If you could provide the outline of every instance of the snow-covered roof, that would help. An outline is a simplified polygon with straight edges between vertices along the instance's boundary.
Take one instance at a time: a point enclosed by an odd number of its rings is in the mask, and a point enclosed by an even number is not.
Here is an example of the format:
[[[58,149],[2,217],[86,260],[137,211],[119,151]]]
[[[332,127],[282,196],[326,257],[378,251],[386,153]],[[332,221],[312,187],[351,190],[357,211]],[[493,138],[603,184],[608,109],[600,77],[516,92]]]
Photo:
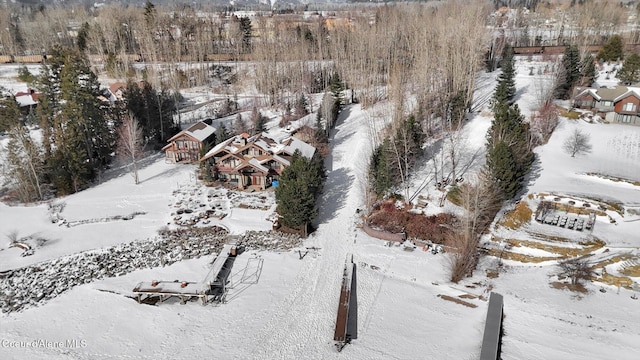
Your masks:
[[[287,153],[291,155],[297,150],[299,150],[302,156],[306,157],[306,158],[310,159],[315,155],[316,148],[310,145],[303,141],[293,137],[289,138],[290,139],[285,139],[282,143],[284,146],[282,151]]]
[[[217,145],[206,154],[203,159],[212,157],[224,150],[230,153],[237,153],[244,145],[246,139],[246,145],[252,143],[266,152],[275,156],[284,153],[291,155],[298,149],[302,155],[310,159],[315,154],[316,148],[303,141],[293,137],[286,138],[280,142],[262,133],[247,138],[247,134],[238,135]],[[279,161],[284,164],[289,165],[288,161],[278,156]],[[235,146],[239,144],[243,146]]]
[[[640,88],[636,87],[628,87],[626,92],[623,93],[613,99],[614,103],[621,100],[629,96],[634,96],[639,99],[640,99]]]
[[[214,134],[217,129],[203,122],[198,122],[184,131],[189,134],[193,137],[201,141],[205,140],[213,134]]]
[[[576,96],[577,97],[584,95],[591,95],[595,100],[600,101],[617,101],[622,98],[628,95],[624,95],[630,92],[634,89],[636,94],[640,94],[640,88],[633,88],[629,87],[621,86],[617,86],[614,88],[597,88],[599,89],[589,88],[585,89]]]
[[[280,157],[282,156],[277,155],[273,155],[273,159],[285,165],[285,166],[289,166],[290,164],[290,163],[287,159]]]
[[[37,104],[37,103],[33,98],[31,94],[26,94],[17,96],[15,98],[21,108],[22,107],[31,106]]]
[[[250,165],[254,167],[263,172],[268,172],[269,170],[269,169],[263,166],[260,162],[260,161],[255,158],[251,158],[248,162]]]
[[[185,134],[201,142],[204,141],[216,132],[216,128],[213,127],[202,121],[200,121],[170,138],[168,141],[172,141]]]
[[[226,148],[227,151],[231,153],[235,153],[237,150],[237,148],[228,145],[233,142],[234,138],[230,138],[220,143],[215,146],[209,151],[208,151],[202,159],[206,159],[211,157],[218,153]]]

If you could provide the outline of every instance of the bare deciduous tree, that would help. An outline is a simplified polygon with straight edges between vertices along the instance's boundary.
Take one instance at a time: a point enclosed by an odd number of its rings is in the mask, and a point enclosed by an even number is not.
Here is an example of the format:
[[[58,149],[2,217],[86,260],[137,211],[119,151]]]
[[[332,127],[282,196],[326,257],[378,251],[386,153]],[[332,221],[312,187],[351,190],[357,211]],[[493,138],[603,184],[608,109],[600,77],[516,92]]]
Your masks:
[[[26,202],[43,199],[43,190],[42,182],[43,174],[42,149],[31,137],[28,128],[22,125],[13,127],[9,132],[9,141],[4,149],[3,160],[4,166],[0,167],[5,176],[8,181],[10,187],[17,195],[21,201]]]
[[[128,112],[123,118],[122,124],[118,127],[118,147],[117,151],[120,158],[126,161],[131,161],[130,165],[135,184],[139,183],[137,163],[138,158],[142,155],[145,144],[142,127],[140,126],[139,122],[131,112]]]
[[[575,129],[569,137],[564,141],[563,146],[563,150],[569,154],[573,157],[576,155],[590,153],[592,150],[592,146],[590,142],[590,136],[578,129]]]
[[[470,275],[476,267],[479,259],[479,250],[478,248],[480,237],[484,231],[488,228],[501,204],[495,186],[484,176],[480,176],[479,178],[468,181],[459,188],[459,197],[462,205],[465,209],[465,213],[461,219],[459,225],[448,240],[451,276],[451,281],[457,282],[466,276]]]
[[[590,279],[594,272],[588,261],[583,257],[578,258],[574,258],[563,261],[558,264],[562,271],[561,275],[563,275],[571,279],[571,285],[578,285],[580,282],[580,280],[586,280]]]
[[[551,103],[548,103],[531,116],[530,123],[531,145],[536,146],[545,143],[556,127],[558,123],[558,119],[560,114],[556,106]]]

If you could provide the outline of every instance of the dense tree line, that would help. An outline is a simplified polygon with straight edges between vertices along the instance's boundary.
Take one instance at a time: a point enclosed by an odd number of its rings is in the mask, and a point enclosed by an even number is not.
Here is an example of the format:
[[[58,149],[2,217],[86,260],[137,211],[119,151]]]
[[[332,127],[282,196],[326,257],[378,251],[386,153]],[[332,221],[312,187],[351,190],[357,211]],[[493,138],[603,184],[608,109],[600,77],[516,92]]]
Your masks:
[[[175,99],[171,92],[165,89],[156,89],[147,81],[143,81],[139,82],[129,79],[123,94],[123,100],[124,110],[129,111],[137,118],[141,125],[146,142],[156,148],[160,148],[165,145],[168,138],[179,130],[178,126],[173,119],[176,109]]]
[[[514,73],[515,59],[508,52],[503,63],[503,71],[498,80],[498,84],[494,93],[494,100],[492,106],[495,115],[487,135],[487,146],[486,169],[489,180],[495,183],[500,192],[501,198],[505,200],[510,199],[522,188],[524,176],[528,173],[534,158],[530,145],[529,124],[524,122],[524,118],[520,112],[518,105],[514,103],[515,92]],[[508,71],[504,71],[505,67]]]
[[[416,119],[416,117],[412,115],[397,128],[394,136],[385,138],[379,146],[375,148],[371,156],[369,165],[372,189],[380,198],[391,194],[397,191],[399,187],[407,181],[410,173],[420,157],[423,155],[422,146],[425,140],[425,134]],[[402,191],[400,195],[408,199],[408,195]]]
[[[21,113],[13,96],[6,94],[0,100],[1,130],[9,132],[9,141],[5,155],[5,178],[11,179],[10,186],[20,201],[41,200],[48,196],[69,194],[87,188],[110,164],[117,149],[118,135],[123,119],[133,118],[140,128],[140,138],[130,139],[136,145],[150,143],[157,147],[161,146],[168,137],[176,132],[177,128],[173,121],[173,97],[165,91],[157,92],[147,81],[140,84],[129,82],[123,101],[113,104],[108,100],[109,94],[101,88],[96,75],[91,69],[87,58],[78,49],[53,46],[46,63],[42,65],[40,74],[33,79],[33,85],[40,94],[38,107],[30,121],[38,125],[42,132],[42,142],[34,142],[29,131],[26,117]],[[140,155],[139,148],[130,148],[129,154],[134,158]]]

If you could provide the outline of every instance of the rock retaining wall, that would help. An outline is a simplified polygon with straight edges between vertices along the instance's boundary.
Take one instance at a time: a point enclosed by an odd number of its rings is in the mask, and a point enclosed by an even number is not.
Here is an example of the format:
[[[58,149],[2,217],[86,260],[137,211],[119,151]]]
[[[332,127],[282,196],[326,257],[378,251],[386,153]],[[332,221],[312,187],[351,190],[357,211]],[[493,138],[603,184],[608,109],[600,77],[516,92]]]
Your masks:
[[[91,282],[95,280],[123,275],[139,269],[166,266],[185,259],[197,258],[219,252],[227,238],[227,232],[220,228],[211,227],[207,228],[191,228],[160,232],[160,239],[137,241],[101,249],[83,252],[4,272],[0,278],[0,310],[5,313],[22,310],[45,302],[69,290],[75,286]],[[287,250],[300,245],[302,241],[299,236],[274,232],[258,232],[250,231],[238,237],[238,244],[250,249],[269,250]]]

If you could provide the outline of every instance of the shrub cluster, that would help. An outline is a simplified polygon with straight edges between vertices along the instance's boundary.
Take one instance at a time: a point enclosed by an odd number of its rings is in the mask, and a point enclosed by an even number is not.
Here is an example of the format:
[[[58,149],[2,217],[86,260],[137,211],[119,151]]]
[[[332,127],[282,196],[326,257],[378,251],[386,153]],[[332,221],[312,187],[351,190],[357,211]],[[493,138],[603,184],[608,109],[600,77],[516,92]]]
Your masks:
[[[369,218],[369,224],[373,226],[389,232],[396,233],[405,232],[408,238],[415,238],[419,239],[430,240],[435,243],[444,244],[445,240],[452,230],[449,226],[441,226],[444,225],[451,225],[455,222],[455,218],[452,214],[442,213],[430,216],[409,212],[407,207],[399,208],[391,201],[387,201],[376,205],[372,214]]]

